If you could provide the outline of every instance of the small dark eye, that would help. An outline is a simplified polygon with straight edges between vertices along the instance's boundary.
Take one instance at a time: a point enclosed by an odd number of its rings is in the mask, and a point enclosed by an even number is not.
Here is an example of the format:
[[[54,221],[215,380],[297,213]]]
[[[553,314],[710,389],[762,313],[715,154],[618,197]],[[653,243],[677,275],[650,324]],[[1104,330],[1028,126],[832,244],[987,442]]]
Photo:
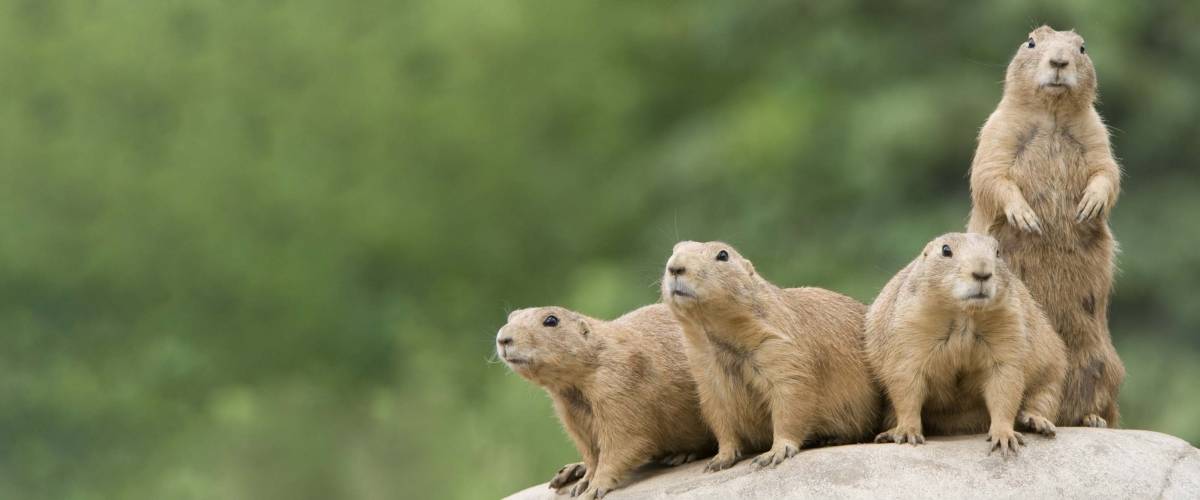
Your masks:
[[[942,250],[942,256],[947,257],[952,257],[953,254],[951,248],[947,245],[943,245]]]
[[[556,316],[552,315],[548,315],[543,321],[543,325],[547,327],[555,327],[559,325],[559,320]]]
[[[1031,36],[1027,41],[1027,47],[1031,49],[1035,47],[1036,45],[1034,40]]]
[[[722,250],[716,255],[716,260],[721,261],[728,261],[729,259],[729,255],[727,251],[723,250]]]
[[[1080,51],[1081,54],[1086,53],[1086,48],[1083,44],[1082,46],[1081,44]]]

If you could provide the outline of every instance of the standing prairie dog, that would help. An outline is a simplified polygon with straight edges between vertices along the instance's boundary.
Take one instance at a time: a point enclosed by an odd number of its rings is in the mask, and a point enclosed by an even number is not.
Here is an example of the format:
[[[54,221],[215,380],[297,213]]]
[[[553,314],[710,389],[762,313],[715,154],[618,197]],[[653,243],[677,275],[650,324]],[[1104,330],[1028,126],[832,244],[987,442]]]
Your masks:
[[[954,233],[941,236],[926,245],[921,254],[888,282],[868,311],[866,323],[866,349],[869,360],[891,403],[884,425],[891,428],[877,436],[876,442],[924,443],[923,430],[933,434],[956,434],[988,431],[993,450],[998,449],[1005,455],[1015,453],[1024,438],[1014,430],[1014,419],[1035,432],[1053,436],[1065,369],[1064,346],[1027,290],[998,257],[998,241],[987,235]]]
[[[882,402],[862,355],[862,328],[866,306],[848,297],[818,288],[781,289],[757,275],[752,264],[727,243],[680,242],[667,263],[662,287],[663,299],[682,325],[688,362],[697,383],[703,415],[717,438],[719,451],[705,469],[711,472],[733,466],[745,452],[768,450],[754,459],[756,466],[775,465],[796,454],[807,441],[829,444],[859,442],[874,434]]]
[[[1119,417],[1117,395],[1126,371],[1113,346],[1107,324],[1116,245],[1106,220],[1120,192],[1120,171],[1110,148],[1108,132],[1095,108],[1096,76],[1082,38],[1072,31],[1060,32],[1043,25],[1028,35],[1008,67],[1003,99],[982,128],[970,176],[973,205],[967,230],[997,237],[1008,263],[1043,309],[1067,347],[1068,368],[1058,425],[1117,426]]]
[[[712,453],[714,439],[701,418],[695,387],[683,351],[681,329],[665,306],[657,304],[638,309],[612,321],[602,321],[559,307],[541,307],[513,311],[497,336],[497,353],[514,372],[545,389],[552,398],[557,415],[583,458],[582,464],[570,464],[561,469],[551,482],[553,489],[577,481],[570,494],[598,499],[619,485],[634,468],[656,458],[675,465]]]

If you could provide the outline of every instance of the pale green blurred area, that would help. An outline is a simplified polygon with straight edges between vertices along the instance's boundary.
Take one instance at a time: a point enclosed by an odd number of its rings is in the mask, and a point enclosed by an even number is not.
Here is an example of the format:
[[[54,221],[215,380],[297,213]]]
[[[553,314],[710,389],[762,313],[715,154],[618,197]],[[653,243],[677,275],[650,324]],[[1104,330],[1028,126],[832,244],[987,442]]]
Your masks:
[[[0,498],[120,499],[489,498],[547,480],[562,463],[578,460],[542,392],[490,360],[495,334],[512,308],[555,303],[606,319],[657,299],[657,278],[674,241],[720,239],[736,244],[776,284],[831,287],[866,302],[932,236],[964,227],[969,201],[966,175],[978,128],[999,100],[1005,64],[1040,21],[1081,31],[1100,75],[1101,105],[1127,176],[1112,223],[1123,249],[1110,323],[1129,374],[1122,396],[1124,426],[1169,432],[1200,444],[1200,249],[1200,186],[1195,161],[1200,155],[1200,2],[918,2],[674,2],[452,1],[424,2],[0,0],[0,289]]]

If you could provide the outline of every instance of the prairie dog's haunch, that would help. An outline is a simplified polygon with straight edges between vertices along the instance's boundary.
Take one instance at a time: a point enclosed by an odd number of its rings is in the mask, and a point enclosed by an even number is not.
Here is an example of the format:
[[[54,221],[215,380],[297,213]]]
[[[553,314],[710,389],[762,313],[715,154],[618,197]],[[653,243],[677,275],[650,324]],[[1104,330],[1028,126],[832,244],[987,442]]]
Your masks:
[[[941,236],[926,245],[921,254],[890,280],[868,310],[866,324],[866,351],[872,367],[891,402],[884,422],[888,429],[877,437],[877,442],[924,443],[924,433],[945,434],[988,432],[993,448],[1009,455],[1024,438],[1014,430],[1014,420],[1039,433],[1053,436],[1065,369],[1064,346],[1023,284],[998,257],[998,244],[992,236],[954,233]]]
[[[711,454],[716,443],[700,415],[696,390],[683,350],[680,328],[666,306],[657,304],[638,309],[612,321],[602,321],[557,306],[514,310],[497,335],[497,353],[514,372],[545,389],[552,398],[557,415],[583,458],[582,464],[568,464],[550,482],[556,488],[578,481],[571,495],[600,498],[620,484],[631,470],[649,461],[660,460],[673,465]]]
[[[1067,349],[1068,369],[1058,421],[1059,425],[1117,426],[1119,417],[1117,395],[1126,371],[1113,346],[1108,328],[1108,308],[1113,278],[1116,245],[1107,222],[1120,190],[1120,171],[1110,148],[1108,131],[1095,108],[1097,78],[1082,38],[1073,31],[1060,32],[1043,25],[1029,34],[1008,66],[1003,98],[981,130],[970,176],[973,205],[967,230],[997,237],[1007,263],[1042,307]]]
[[[676,245],[666,267],[662,288],[663,298],[683,326],[686,354],[700,393],[701,408],[718,441],[719,450],[706,469],[719,470],[733,466],[746,452],[768,450],[753,460],[758,465],[775,465],[796,454],[806,442],[831,444],[863,441],[875,432],[882,402],[862,355],[862,334],[865,306],[851,298],[820,288],[780,289],[758,275],[752,264],[726,243],[683,242]]]

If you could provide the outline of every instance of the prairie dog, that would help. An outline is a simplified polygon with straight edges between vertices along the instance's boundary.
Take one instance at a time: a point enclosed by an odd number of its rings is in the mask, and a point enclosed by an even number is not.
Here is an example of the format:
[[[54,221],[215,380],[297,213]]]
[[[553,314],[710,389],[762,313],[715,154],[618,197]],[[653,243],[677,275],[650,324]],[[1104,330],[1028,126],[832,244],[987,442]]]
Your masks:
[[[866,350],[872,367],[891,403],[884,424],[890,428],[877,436],[877,442],[924,443],[924,431],[939,434],[988,432],[994,450],[998,449],[1005,455],[1014,454],[1024,438],[1014,430],[1014,420],[1037,433],[1053,436],[1065,370],[1064,346],[1027,290],[1000,259],[998,241],[987,235],[954,233],[939,236],[924,247],[921,254],[889,281],[866,313]]]
[[[700,415],[697,393],[683,351],[680,327],[665,306],[657,304],[638,309],[612,321],[603,321],[559,307],[539,307],[513,311],[497,335],[497,353],[514,372],[545,389],[552,398],[557,415],[584,460],[580,464],[568,464],[556,474],[550,485],[555,488],[577,481],[570,494],[598,499],[619,485],[633,469],[649,461],[663,459],[674,464],[711,454],[715,441]]]
[[[1116,426],[1119,421],[1117,395],[1126,371],[1113,346],[1108,328],[1108,308],[1114,273],[1116,245],[1106,220],[1118,198],[1121,174],[1110,147],[1108,131],[1095,108],[1097,79],[1082,37],[1072,31],[1060,32],[1043,25],[1035,30],[1021,44],[1007,70],[1003,98],[982,129],[970,174],[973,205],[967,230],[997,237],[1007,263],[1042,307],[1067,348],[1068,368],[1058,425]]]
[[[806,442],[835,443],[861,442],[875,432],[882,401],[862,354],[862,334],[865,306],[851,298],[820,288],[780,289],[756,274],[754,267],[731,246],[720,242],[689,242],[678,243],[668,261],[662,283],[663,299],[683,327],[687,358],[698,387],[702,412],[717,438],[719,451],[705,469],[712,472],[733,466],[746,452],[768,450],[754,459],[756,466],[776,465],[799,452]]]

